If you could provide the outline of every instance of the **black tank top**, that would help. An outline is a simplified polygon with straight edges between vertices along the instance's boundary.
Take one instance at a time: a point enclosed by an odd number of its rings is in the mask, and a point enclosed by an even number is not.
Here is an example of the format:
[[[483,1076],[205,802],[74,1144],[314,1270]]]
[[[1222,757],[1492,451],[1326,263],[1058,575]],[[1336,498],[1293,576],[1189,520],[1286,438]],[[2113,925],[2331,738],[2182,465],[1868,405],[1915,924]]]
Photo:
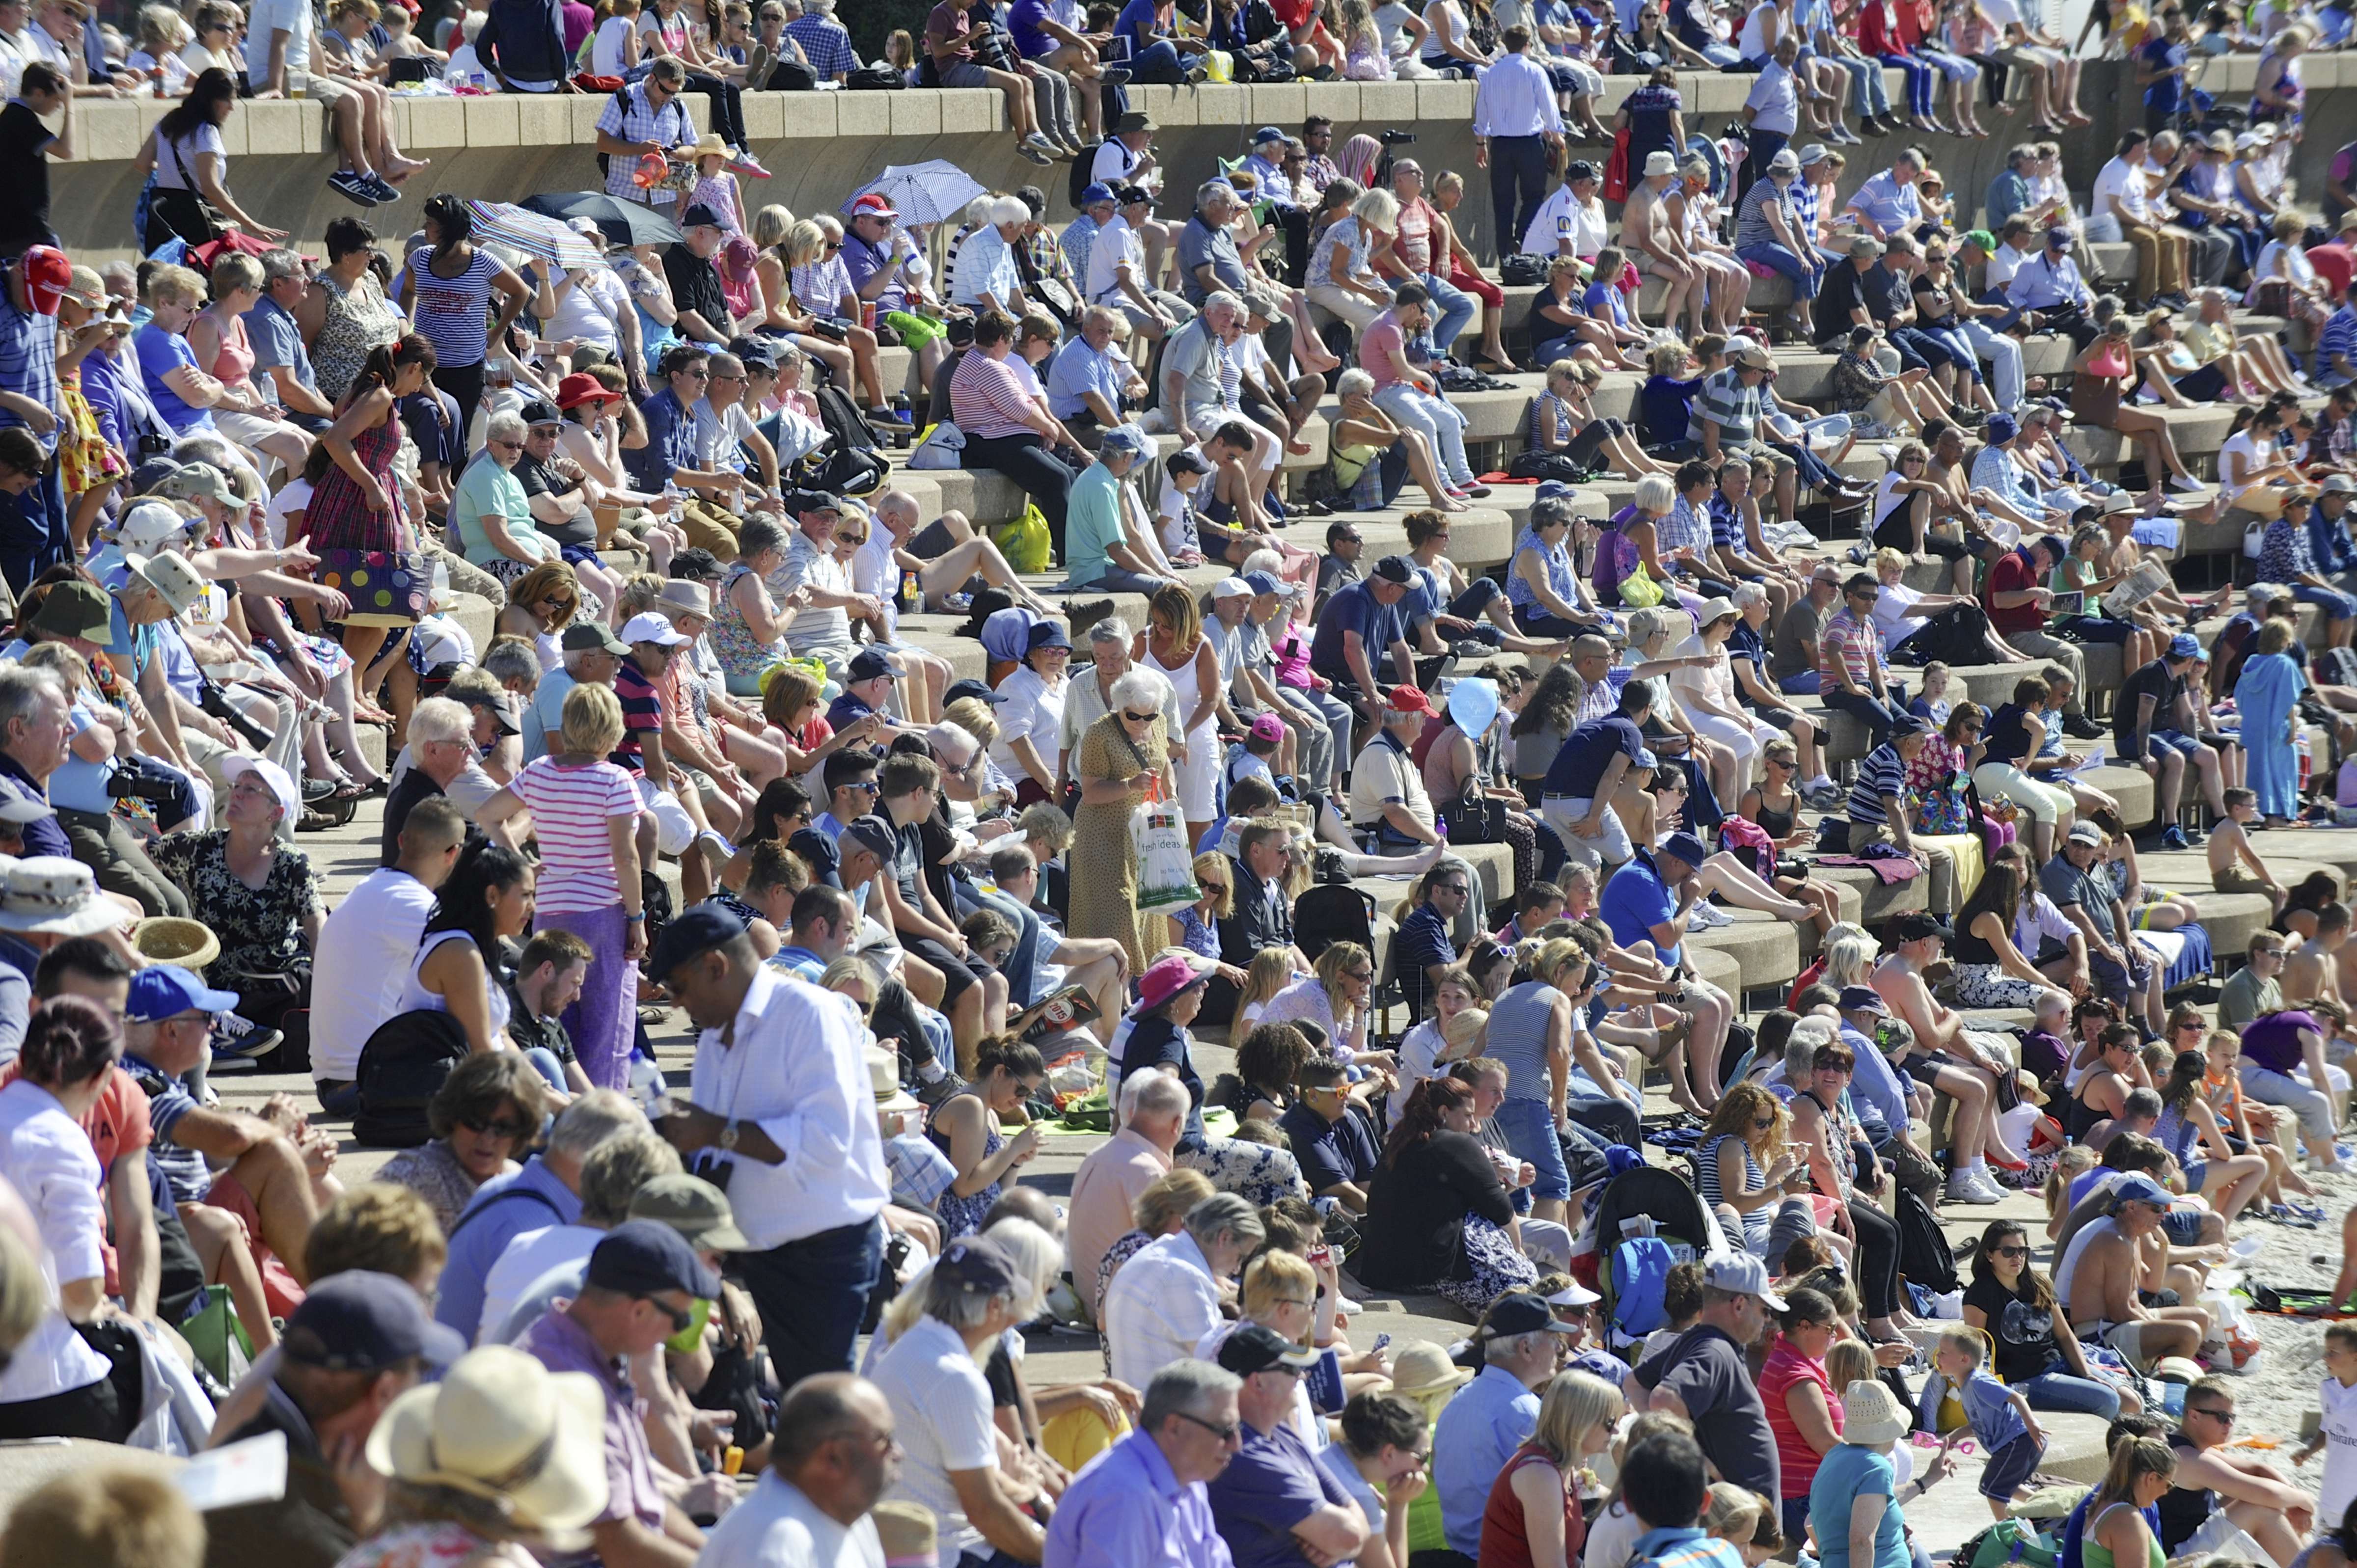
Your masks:
[[[2000,961],[1992,944],[1960,923],[1954,932],[1951,950],[1954,962],[1993,966]]]
[[[2083,1140],[2096,1124],[2107,1119],[2107,1113],[2088,1104],[2082,1099],[2087,1080],[2083,1079],[2078,1090],[2074,1091],[2067,1106],[2063,1119],[2067,1136],[2072,1141]]]
[[[1791,835],[1795,828],[1796,806],[1779,811],[1767,805],[1763,792],[1760,797],[1755,818],[1758,826],[1772,838],[1781,840]]]
[[[2158,1509],[2160,1523],[2159,1539],[2165,1552],[2174,1555],[2179,1545],[2190,1538],[2215,1509],[2215,1497],[2210,1489],[2173,1487],[2158,1499]],[[2180,1460],[2195,1451],[2191,1442],[2179,1434],[2171,1435],[2169,1443]]]

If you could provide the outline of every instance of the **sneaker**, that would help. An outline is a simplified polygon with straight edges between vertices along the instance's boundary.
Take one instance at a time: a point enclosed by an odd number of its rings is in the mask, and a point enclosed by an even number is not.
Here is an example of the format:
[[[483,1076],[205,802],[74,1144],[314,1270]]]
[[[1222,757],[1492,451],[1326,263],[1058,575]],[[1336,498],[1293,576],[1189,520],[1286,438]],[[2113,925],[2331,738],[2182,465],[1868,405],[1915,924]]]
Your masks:
[[[942,602],[946,612],[956,614],[967,614],[971,609],[974,596],[963,591],[943,595]]]
[[[1723,928],[1733,925],[1731,917],[1706,900],[1697,903],[1688,911],[1688,926],[1690,929],[1708,929]]]
[[[888,406],[869,409],[866,416],[870,423],[887,424],[903,428],[912,427],[912,416],[908,411]]]
[[[747,152],[729,161],[726,166],[731,171],[739,175],[759,179],[768,179],[774,177],[751,153]]]
[[[1039,166],[1046,166],[1053,162],[1053,149],[1044,145],[1035,145],[1031,140],[1028,139],[1017,146],[1017,154]]]
[[[941,1078],[928,1082],[920,1079],[912,1087],[911,1093],[920,1103],[929,1107],[937,1106],[954,1095],[965,1087],[966,1081],[953,1072],[945,1071]]]
[[[2201,847],[2207,843],[2207,833],[2198,827],[2184,829],[2184,834],[2187,844],[2191,847]]]
[[[328,184],[339,194],[365,208],[382,204],[367,181],[355,172],[347,169],[337,171],[328,177]]]
[[[284,1037],[280,1030],[264,1027],[232,1012],[225,1012],[214,1015],[212,1034],[212,1054],[217,1057],[249,1058],[258,1058],[274,1048]]]
[[[380,205],[397,203],[401,199],[401,191],[380,175],[371,172],[364,180]]]
[[[2004,1202],[2005,1195],[1992,1181],[1973,1172],[1961,1171],[1951,1174],[1943,1193],[1948,1201],[1967,1205],[1991,1205]]]
[[[2206,488],[2202,482],[2182,475],[2172,475],[2168,481],[2167,488],[2182,493],[2201,491]]]
[[[2189,847],[2186,835],[2181,827],[2172,824],[2164,831],[2160,837],[2160,844],[2164,849],[2181,850]]]

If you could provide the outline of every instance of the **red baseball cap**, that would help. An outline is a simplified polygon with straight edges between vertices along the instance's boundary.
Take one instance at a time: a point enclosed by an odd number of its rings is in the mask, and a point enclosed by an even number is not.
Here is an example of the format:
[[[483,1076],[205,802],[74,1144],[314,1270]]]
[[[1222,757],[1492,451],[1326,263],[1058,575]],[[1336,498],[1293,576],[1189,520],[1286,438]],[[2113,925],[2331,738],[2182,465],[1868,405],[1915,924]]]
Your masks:
[[[72,288],[71,265],[64,252],[51,246],[34,246],[25,252],[21,262],[28,301],[34,310],[44,315],[56,315],[63,296]]]
[[[880,192],[868,192],[858,197],[852,204],[851,215],[855,218],[861,216],[872,216],[897,220],[899,215]]]
[[[1429,697],[1423,690],[1415,686],[1402,684],[1391,688],[1385,694],[1386,706],[1390,711],[1403,713],[1428,713],[1433,711]]]

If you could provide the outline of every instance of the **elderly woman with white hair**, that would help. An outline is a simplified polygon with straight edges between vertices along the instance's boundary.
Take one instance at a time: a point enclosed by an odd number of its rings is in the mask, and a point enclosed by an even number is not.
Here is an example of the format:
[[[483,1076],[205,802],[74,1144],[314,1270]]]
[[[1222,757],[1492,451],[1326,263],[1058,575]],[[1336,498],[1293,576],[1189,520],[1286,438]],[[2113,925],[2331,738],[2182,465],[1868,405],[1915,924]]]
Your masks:
[[[1150,438],[1135,424],[1119,424],[1103,431],[1095,460],[1074,480],[1067,510],[1065,553],[1068,572],[1060,592],[1093,591],[1149,594],[1180,579],[1152,529],[1140,514],[1131,489],[1130,477],[1152,450]]]
[[[1395,229],[1399,208],[1398,199],[1387,190],[1374,189],[1361,194],[1348,214],[1328,226],[1313,246],[1305,274],[1305,292],[1313,304],[1347,322],[1355,333],[1362,329],[1391,304],[1390,291],[1372,269],[1370,258],[1378,245],[1387,246]]]
[[[1115,708],[1113,692],[1119,680],[1132,669],[1131,651],[1136,633],[1124,617],[1110,616],[1092,625],[1084,635],[1089,661],[1081,672],[1069,678],[1057,737],[1058,748],[1056,797],[1062,802],[1078,788],[1072,760],[1088,731]],[[1163,699],[1166,735],[1178,732],[1181,722],[1175,688],[1165,682]]]
[[[1433,510],[1444,512],[1466,511],[1469,506],[1452,496],[1435,464],[1431,446],[1420,433],[1397,422],[1374,402],[1375,381],[1365,368],[1344,369],[1335,381],[1340,408],[1331,417],[1329,450],[1334,479],[1361,510],[1390,506],[1409,477],[1425,489]]]
[[[1172,683],[1149,669],[1133,668],[1111,683],[1107,712],[1082,736],[1071,767],[1080,789],[1080,803],[1073,813],[1075,838],[1066,857],[1070,874],[1068,929],[1073,936],[1113,939],[1122,943],[1132,973],[1142,973],[1163,944],[1158,918],[1142,915],[1137,906],[1137,858],[1131,830],[1132,813],[1156,784],[1163,800],[1175,802],[1179,799],[1166,714]]]

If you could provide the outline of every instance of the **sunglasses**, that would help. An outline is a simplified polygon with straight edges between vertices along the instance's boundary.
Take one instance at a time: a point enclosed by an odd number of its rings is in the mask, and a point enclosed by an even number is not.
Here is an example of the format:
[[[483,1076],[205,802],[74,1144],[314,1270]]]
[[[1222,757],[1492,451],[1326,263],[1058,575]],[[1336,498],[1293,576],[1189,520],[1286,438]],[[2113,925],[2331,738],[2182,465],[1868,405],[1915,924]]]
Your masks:
[[[1172,1412],[1181,1419],[1200,1427],[1212,1434],[1223,1444],[1233,1442],[1237,1439],[1242,1429],[1240,1423],[1215,1423],[1185,1412]]]
[[[1143,714],[1124,710],[1123,716],[1126,722],[1137,724],[1150,723],[1158,714],[1150,712]]]
[[[493,439],[487,444],[502,451],[522,450],[523,443],[519,441]]]
[[[635,1298],[646,1302],[664,1316],[671,1325],[674,1335],[684,1332],[694,1321],[694,1311],[674,1308],[658,1299],[649,1295],[642,1295]]]
[[[871,794],[878,793],[879,788],[877,781],[871,779],[845,786],[856,790]]]
[[[2024,1244],[2014,1244],[1992,1249],[1993,1254],[1999,1257],[2011,1258],[2029,1256],[2029,1249]]]
[[[518,1140],[528,1135],[533,1129],[530,1123],[507,1118],[487,1119],[461,1119],[459,1125],[472,1133]]]

